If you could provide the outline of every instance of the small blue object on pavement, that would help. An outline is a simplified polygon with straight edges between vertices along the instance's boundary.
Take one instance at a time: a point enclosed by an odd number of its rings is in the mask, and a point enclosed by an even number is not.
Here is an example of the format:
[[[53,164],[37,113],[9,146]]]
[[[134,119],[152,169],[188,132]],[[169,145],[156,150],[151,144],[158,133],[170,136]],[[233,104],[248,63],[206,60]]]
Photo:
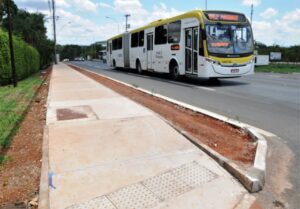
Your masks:
[[[49,171],[48,174],[48,186],[54,189],[56,189],[56,188],[53,184],[53,179],[52,178],[55,174],[53,172]]]

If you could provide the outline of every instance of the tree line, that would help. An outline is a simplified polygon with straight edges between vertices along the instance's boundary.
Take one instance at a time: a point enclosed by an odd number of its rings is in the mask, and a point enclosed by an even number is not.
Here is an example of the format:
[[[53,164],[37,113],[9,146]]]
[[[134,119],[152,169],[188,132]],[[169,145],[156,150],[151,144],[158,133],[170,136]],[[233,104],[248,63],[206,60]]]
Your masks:
[[[284,47],[277,45],[268,46],[262,43],[256,41],[255,48],[258,52],[258,54],[263,55],[270,55],[271,52],[281,52],[282,56],[282,57],[281,61],[286,62],[300,62],[300,45],[297,45],[288,47]]]
[[[89,57],[92,59],[97,59],[100,51],[104,50],[106,48],[101,44],[97,43],[93,43],[93,44],[87,46],[85,45],[77,45],[73,44],[67,45],[58,45],[57,47],[57,51],[60,55],[60,59],[62,60],[66,59],[73,60],[77,57],[82,57],[86,59]]]
[[[5,1],[10,1],[10,9],[12,18],[13,26],[13,32],[14,36],[23,39],[27,43],[33,47],[36,48],[39,53],[40,57],[40,67],[44,67],[50,64],[52,60],[54,45],[53,41],[49,40],[46,35],[47,31],[45,26],[45,22],[46,18],[45,15],[37,12],[33,13],[29,13],[27,10],[19,9],[13,0],[0,0],[0,26],[4,31],[8,30],[7,10],[5,5]]]

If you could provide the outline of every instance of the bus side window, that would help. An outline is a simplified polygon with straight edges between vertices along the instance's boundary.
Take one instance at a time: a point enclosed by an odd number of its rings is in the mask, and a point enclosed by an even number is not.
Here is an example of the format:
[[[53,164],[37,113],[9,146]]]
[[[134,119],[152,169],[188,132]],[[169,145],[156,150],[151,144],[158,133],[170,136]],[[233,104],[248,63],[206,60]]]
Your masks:
[[[202,28],[201,29],[201,24],[200,26],[199,29],[200,27],[199,38],[199,54],[200,56],[204,56],[204,52],[203,41],[203,36],[204,32]]]
[[[138,46],[144,46],[144,31],[140,31],[139,34],[139,42]]]
[[[117,48],[117,40],[115,39],[116,40],[112,40],[112,50],[116,50]]]
[[[117,45],[117,49],[122,49],[122,38],[119,38],[118,41]]]
[[[135,33],[131,34],[131,47],[134,48],[132,47],[137,47],[138,45],[139,40],[138,42],[139,34],[138,32]]]
[[[165,44],[167,43],[167,25],[161,25],[163,26],[159,26],[155,28],[155,43],[156,45]]]
[[[179,20],[180,21],[173,22],[168,25],[168,43],[178,43],[180,42],[181,26],[181,21]]]

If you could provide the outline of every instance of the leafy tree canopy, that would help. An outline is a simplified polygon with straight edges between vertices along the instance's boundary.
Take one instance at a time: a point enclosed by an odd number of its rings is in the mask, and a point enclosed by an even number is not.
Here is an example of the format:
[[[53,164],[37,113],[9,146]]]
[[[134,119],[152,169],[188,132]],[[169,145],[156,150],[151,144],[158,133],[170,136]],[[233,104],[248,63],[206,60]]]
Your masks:
[[[42,66],[49,64],[51,61],[54,47],[54,43],[48,39],[46,35],[47,31],[45,25],[45,16],[40,13],[31,13],[22,9],[18,9],[16,5],[13,0],[7,0],[10,1],[10,10],[12,14],[13,30],[14,35],[19,37],[29,44],[37,49],[40,54],[40,62]],[[8,30],[7,10],[3,2],[0,6],[0,25],[6,30]]]

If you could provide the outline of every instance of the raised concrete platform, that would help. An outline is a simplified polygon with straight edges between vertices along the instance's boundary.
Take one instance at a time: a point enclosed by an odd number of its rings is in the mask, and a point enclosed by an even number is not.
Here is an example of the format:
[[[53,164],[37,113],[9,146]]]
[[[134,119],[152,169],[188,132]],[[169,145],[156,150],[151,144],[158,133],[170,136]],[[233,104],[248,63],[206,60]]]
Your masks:
[[[48,160],[48,166],[44,166],[47,170],[49,184],[42,184],[41,191],[43,198],[50,198],[47,200],[39,200],[43,203],[40,208],[62,209],[67,208],[195,208],[235,208],[247,192],[242,185],[238,182],[214,161],[161,119],[153,112],[99,84],[63,64],[54,67],[49,92],[47,119],[47,140],[46,147],[49,153]],[[68,110],[73,119],[58,120],[57,114],[62,110]]]

